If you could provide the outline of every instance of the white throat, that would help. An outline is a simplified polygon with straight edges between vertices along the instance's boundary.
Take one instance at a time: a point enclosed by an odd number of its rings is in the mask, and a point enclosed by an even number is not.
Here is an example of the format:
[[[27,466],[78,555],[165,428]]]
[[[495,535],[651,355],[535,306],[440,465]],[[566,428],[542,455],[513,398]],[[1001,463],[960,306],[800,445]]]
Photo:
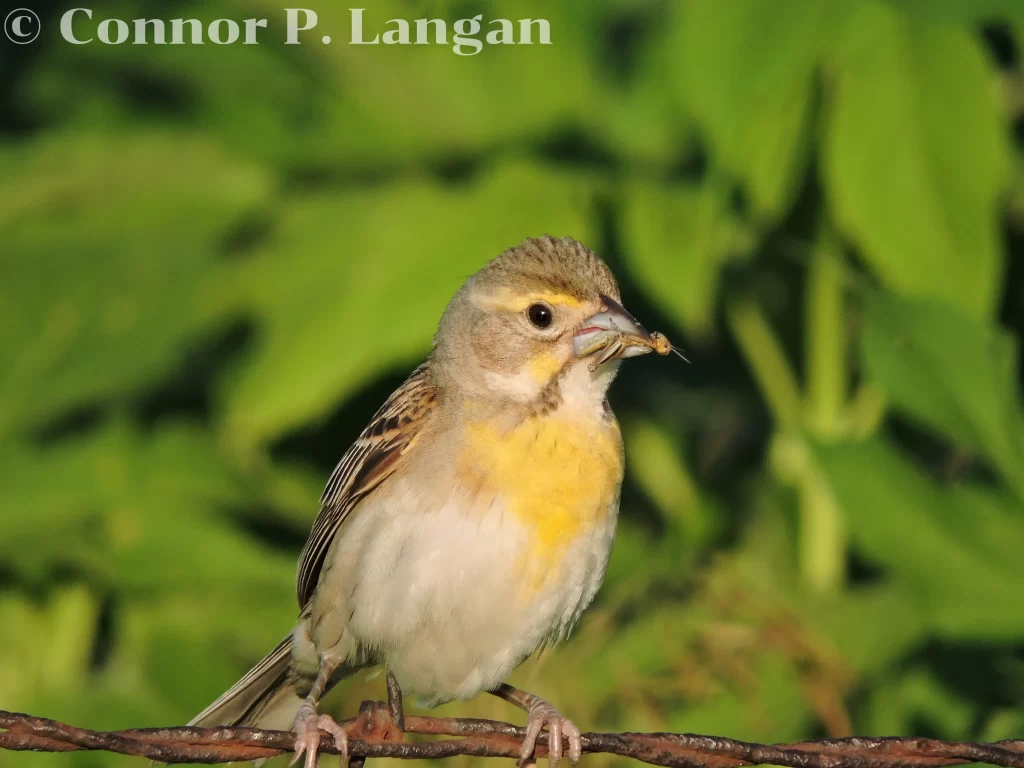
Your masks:
[[[618,371],[621,360],[611,361],[603,365],[595,372],[590,372],[588,360],[579,360],[573,362],[567,369],[557,374],[558,398],[558,410],[566,409],[583,411],[602,410],[607,391]],[[526,370],[513,374],[504,374],[491,371],[486,374],[486,386],[494,393],[525,405],[539,401],[552,379],[539,381]]]

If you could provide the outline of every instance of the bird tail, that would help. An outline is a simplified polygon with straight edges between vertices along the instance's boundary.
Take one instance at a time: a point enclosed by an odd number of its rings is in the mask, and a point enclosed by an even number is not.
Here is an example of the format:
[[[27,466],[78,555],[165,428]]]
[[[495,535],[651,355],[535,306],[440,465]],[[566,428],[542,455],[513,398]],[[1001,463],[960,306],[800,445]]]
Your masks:
[[[281,643],[233,686],[192,720],[189,725],[204,727],[220,725],[238,725],[283,730],[290,730],[312,680],[299,673],[293,659],[293,637],[290,633]]]

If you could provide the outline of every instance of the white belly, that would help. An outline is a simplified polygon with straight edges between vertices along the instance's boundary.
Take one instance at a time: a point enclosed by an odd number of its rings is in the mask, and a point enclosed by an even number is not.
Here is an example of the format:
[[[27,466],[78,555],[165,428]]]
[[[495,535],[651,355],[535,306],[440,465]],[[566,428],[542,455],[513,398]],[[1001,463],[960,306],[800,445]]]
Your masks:
[[[546,563],[531,559],[530,531],[521,519],[506,513],[500,499],[470,497],[452,483],[453,492],[430,508],[408,483],[397,482],[384,497],[362,507],[347,520],[328,557],[331,563],[318,588],[312,631],[321,654],[331,649],[344,658],[360,657],[391,669],[404,689],[434,703],[472,696],[497,685],[522,661],[541,646],[562,638],[593,598],[604,575],[614,533],[615,510],[604,516],[600,524],[560,546]],[[538,568],[549,578],[537,579]]]

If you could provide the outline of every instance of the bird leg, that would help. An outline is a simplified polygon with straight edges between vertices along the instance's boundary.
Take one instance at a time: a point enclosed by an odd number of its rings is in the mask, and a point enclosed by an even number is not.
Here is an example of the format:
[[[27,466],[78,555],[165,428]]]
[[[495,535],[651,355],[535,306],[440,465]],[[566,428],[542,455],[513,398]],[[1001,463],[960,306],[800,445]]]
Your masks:
[[[550,703],[536,695],[523,691],[506,684],[501,684],[490,693],[526,711],[528,716],[527,730],[517,763],[520,768],[531,758],[535,750],[537,738],[545,725],[549,728],[548,751],[550,768],[556,768],[562,754],[562,736],[565,735],[569,743],[568,757],[574,766],[580,758],[582,750],[581,733],[574,723],[560,714]]]
[[[305,700],[298,711],[293,728],[296,734],[294,756],[288,765],[292,766],[305,753],[304,768],[316,768],[321,729],[332,735],[343,761],[347,759],[348,747],[347,735],[342,727],[329,715],[318,715],[317,707],[331,676],[339,664],[335,660],[321,659],[319,672]]]

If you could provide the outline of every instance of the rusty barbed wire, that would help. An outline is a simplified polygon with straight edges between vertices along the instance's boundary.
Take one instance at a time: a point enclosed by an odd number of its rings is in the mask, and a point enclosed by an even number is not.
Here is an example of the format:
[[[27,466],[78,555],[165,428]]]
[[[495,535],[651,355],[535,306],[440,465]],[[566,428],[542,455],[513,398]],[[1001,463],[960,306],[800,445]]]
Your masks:
[[[988,743],[950,742],[913,737],[826,739],[774,745],[751,743],[721,737],[666,733],[584,733],[583,753],[609,753],[655,765],[683,768],[717,768],[769,764],[799,768],[913,768],[978,762],[1009,768],[1024,768],[1024,739]],[[112,732],[97,732],[38,717],[0,710],[0,748],[9,750],[60,751],[99,750],[144,757],[168,763],[221,763],[269,758],[294,750],[294,733],[238,727],[201,728],[185,727],[135,729]],[[387,703],[365,701],[358,716],[343,723],[350,737],[350,755],[361,758],[434,759],[459,755],[516,758],[525,730],[507,723],[485,720],[405,716],[405,734],[457,737],[440,740],[403,741],[403,733],[392,722]],[[546,757],[546,735],[540,736],[536,758]],[[324,739],[320,751],[337,754],[331,739]]]

